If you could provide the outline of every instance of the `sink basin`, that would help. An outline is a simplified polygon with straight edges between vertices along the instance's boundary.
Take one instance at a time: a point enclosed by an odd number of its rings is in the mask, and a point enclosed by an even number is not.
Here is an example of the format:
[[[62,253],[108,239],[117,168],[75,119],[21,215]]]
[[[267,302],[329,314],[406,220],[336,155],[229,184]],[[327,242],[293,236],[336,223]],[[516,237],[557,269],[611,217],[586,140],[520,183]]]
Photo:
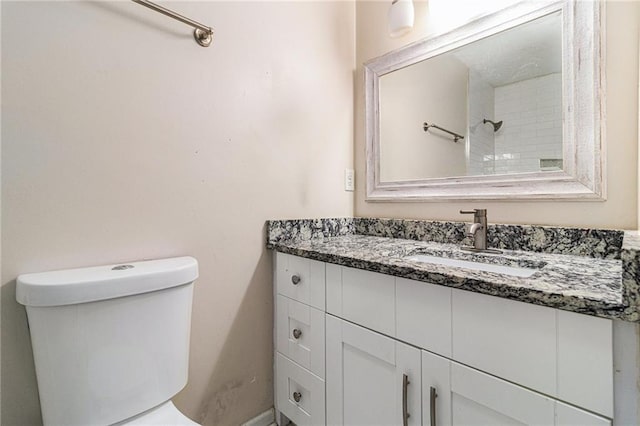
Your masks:
[[[530,277],[540,269],[532,268],[484,263],[465,260],[455,259],[421,254],[404,257],[408,260],[423,263],[428,263],[460,268],[497,273],[511,276],[522,277]]]

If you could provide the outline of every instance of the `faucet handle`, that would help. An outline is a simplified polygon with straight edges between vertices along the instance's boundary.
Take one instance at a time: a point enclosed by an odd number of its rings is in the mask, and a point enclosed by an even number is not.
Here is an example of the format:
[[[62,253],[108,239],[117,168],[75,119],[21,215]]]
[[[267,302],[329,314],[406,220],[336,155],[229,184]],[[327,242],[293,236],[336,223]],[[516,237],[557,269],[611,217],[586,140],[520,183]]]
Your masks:
[[[474,209],[470,211],[462,210],[460,210],[460,214],[473,214],[476,220],[480,218],[486,218],[487,212],[486,214],[487,210],[485,209]]]

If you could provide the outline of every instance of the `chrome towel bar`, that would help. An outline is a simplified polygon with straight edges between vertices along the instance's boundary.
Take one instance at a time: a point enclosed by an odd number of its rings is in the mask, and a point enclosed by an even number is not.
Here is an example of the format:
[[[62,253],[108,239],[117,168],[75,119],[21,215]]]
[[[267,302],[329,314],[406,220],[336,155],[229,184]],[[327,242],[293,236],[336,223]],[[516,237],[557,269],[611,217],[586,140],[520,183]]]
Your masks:
[[[432,127],[445,132],[453,136],[454,142],[456,142],[457,143],[460,139],[464,139],[464,136],[448,130],[437,125],[433,124],[428,124],[427,122],[423,122],[423,129],[425,132],[429,130],[428,129]]]
[[[198,44],[204,47],[208,47],[211,43],[213,39],[213,29],[198,22],[190,19],[164,7],[147,0],[131,0],[134,2],[141,5],[186,24],[194,28],[194,38]]]

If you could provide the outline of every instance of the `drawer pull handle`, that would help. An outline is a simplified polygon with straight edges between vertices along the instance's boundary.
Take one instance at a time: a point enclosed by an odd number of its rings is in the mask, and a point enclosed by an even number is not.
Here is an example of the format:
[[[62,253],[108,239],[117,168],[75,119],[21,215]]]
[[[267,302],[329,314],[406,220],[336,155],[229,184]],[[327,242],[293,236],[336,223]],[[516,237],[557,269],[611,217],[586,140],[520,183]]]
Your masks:
[[[436,388],[434,387],[430,387],[430,426],[436,426],[436,401],[437,395]]]
[[[302,396],[300,392],[294,392],[293,394],[293,398],[296,403],[299,403],[301,400]]]
[[[302,278],[298,275],[293,275],[291,278],[293,285],[296,285],[300,283],[301,279]]]
[[[294,338],[297,339],[299,339],[301,337],[302,333],[302,331],[298,329],[294,329],[292,333]]]
[[[407,375],[403,373],[402,394],[402,404],[403,426],[408,426],[408,420],[410,416],[408,412],[408,395],[407,397],[408,390],[408,386],[410,382]]]

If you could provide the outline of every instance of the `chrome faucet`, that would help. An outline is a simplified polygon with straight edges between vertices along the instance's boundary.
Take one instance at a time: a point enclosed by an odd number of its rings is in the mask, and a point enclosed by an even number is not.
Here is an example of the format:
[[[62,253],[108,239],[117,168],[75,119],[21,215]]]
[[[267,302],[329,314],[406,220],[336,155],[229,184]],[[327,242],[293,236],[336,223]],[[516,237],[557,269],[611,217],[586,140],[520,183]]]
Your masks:
[[[475,209],[471,211],[466,211],[460,210],[460,214],[474,214],[474,221],[468,228],[467,235],[473,238],[473,247],[461,247],[465,250],[480,252],[502,253],[501,251],[487,248],[487,209]]]
[[[487,247],[487,235],[486,231],[487,225],[487,218],[486,209],[475,209],[471,211],[460,210],[460,214],[474,214],[474,222],[468,227],[467,235],[473,238],[474,243],[473,248],[477,250],[485,250]]]

